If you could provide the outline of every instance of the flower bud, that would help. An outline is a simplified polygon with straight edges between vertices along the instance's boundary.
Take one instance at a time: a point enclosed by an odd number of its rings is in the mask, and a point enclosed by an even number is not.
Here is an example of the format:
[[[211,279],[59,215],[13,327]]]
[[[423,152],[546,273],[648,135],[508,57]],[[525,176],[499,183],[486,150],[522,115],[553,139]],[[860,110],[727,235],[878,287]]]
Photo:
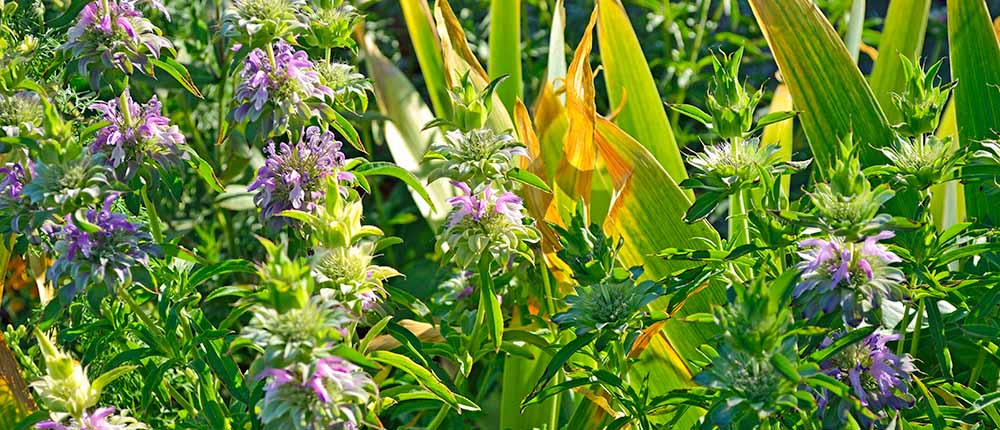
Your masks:
[[[86,410],[97,403],[99,393],[95,393],[91,388],[90,382],[80,364],[69,355],[58,349],[49,337],[36,328],[35,335],[45,361],[46,369],[46,375],[31,384],[47,408],[52,411],[65,413],[75,416],[82,416]]]
[[[943,60],[939,60],[925,72],[920,65],[912,62],[900,53],[900,60],[903,66],[905,85],[903,91],[892,95],[894,104],[902,114],[903,122],[894,127],[901,133],[907,136],[918,136],[923,134],[932,133],[937,129],[941,113],[948,99],[951,89],[957,85],[957,80],[939,86],[934,84],[935,78]]]
[[[717,135],[725,139],[742,136],[751,130],[754,112],[762,96],[762,91],[748,92],[739,78],[738,73],[743,52],[742,48],[731,55],[722,54],[721,60],[718,56],[713,57],[713,63],[714,75],[710,83],[707,98],[707,106],[712,118],[713,129]]]

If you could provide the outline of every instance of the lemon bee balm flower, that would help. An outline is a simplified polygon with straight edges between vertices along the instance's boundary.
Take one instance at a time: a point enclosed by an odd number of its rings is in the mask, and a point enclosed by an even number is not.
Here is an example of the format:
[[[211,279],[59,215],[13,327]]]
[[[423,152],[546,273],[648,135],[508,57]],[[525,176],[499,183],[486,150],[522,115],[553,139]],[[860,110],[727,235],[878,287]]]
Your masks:
[[[148,75],[153,75],[153,67],[149,57],[159,58],[161,49],[173,49],[171,42],[161,35],[161,31],[156,27],[137,9],[135,0],[96,0],[86,5],[80,13],[74,26],[69,29],[67,42],[60,47],[78,61],[79,73],[89,76],[91,86],[97,88],[103,72],[116,69],[128,75],[132,74],[137,65]],[[166,15],[166,9],[160,3],[151,4]]]
[[[524,210],[521,199],[511,192],[494,190],[489,184],[480,193],[475,193],[467,184],[459,182],[451,182],[466,195],[451,198],[447,201],[454,206],[440,240],[454,256],[454,261],[462,268],[474,266],[485,254],[504,265],[516,255],[531,256],[519,249],[523,242],[536,242],[541,236],[533,227],[524,224]]]
[[[814,238],[801,241],[798,245],[806,250],[799,254],[804,260],[797,266],[802,272],[801,282],[793,289],[793,297],[804,306],[804,314],[809,318],[821,312],[828,313],[840,307],[843,313],[844,322],[851,326],[858,326],[862,321],[865,312],[880,306],[882,300],[901,298],[900,284],[904,279],[902,271],[890,264],[901,261],[899,257],[877,242],[894,237],[894,233],[885,231],[866,238],[861,242],[848,242],[835,238],[828,240]]]
[[[338,357],[326,357],[309,364],[299,363],[283,368],[272,368],[261,372],[260,377],[268,378],[259,414],[266,430],[303,430],[326,429],[351,430],[358,429],[364,421],[368,403],[377,395],[377,387],[369,375],[357,366]]]

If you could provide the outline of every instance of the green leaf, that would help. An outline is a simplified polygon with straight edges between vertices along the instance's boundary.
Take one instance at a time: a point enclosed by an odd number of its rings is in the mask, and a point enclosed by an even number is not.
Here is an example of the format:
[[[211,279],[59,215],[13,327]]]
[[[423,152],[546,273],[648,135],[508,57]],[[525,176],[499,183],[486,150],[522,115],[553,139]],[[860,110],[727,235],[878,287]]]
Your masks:
[[[1000,66],[1000,44],[995,34],[985,0],[948,0],[947,5],[948,24],[952,78],[958,81],[958,85],[954,90],[955,109],[960,147],[973,151],[983,148],[979,141],[995,138],[1000,126]],[[965,199],[969,215],[988,225],[995,225],[1000,219],[1000,206],[989,200],[990,191],[996,190],[996,185],[990,181],[971,181],[965,185]]]
[[[557,351],[553,356],[547,365],[542,375],[536,383],[530,395],[523,400],[522,405],[525,405],[541,392],[541,391],[548,383],[562,368],[576,352],[593,341],[597,337],[597,332],[588,332],[577,337]]]
[[[779,111],[777,112],[770,112],[759,119],[752,132],[757,131],[769,125],[773,124],[793,118],[798,115],[798,112],[792,111]]]
[[[869,326],[853,330],[838,338],[830,345],[816,351],[809,356],[810,361],[817,363],[825,361],[847,347],[860,341],[875,331],[877,327],[873,326]]]
[[[821,177],[827,177],[832,166],[840,139],[852,132],[856,141],[865,142],[862,160],[868,166],[885,157],[876,149],[892,145],[893,133],[871,90],[837,33],[811,0],[750,0],[751,7],[771,49],[797,109],[802,111],[800,117]]]
[[[197,287],[203,282],[215,276],[230,273],[255,273],[255,268],[252,262],[240,259],[227,260],[207,266],[201,267],[194,271],[188,279],[188,287]]]
[[[116,379],[135,369],[137,366],[121,366],[108,371],[102,374],[91,383],[91,390],[98,393],[101,393],[105,387]]]
[[[638,39],[620,0],[599,0],[598,40],[610,106],[614,109],[622,106],[614,121],[647,149],[675,182],[682,182],[688,176],[661,98]],[[684,191],[689,198],[693,196],[692,191]]]
[[[536,175],[526,170],[518,168],[514,168],[507,176],[511,179],[517,182],[534,187],[547,193],[551,193],[552,191],[550,187],[540,178]]]
[[[221,182],[216,175],[213,167],[192,148],[187,146],[182,147],[189,156],[188,162],[195,170],[200,177],[214,190],[220,193],[224,192],[224,188]]]
[[[492,261],[492,256],[486,255],[481,259],[479,264],[480,286],[480,298],[479,307],[485,309],[485,319],[495,351],[499,351],[500,346],[502,342],[503,330],[503,315],[493,282],[492,275],[490,268]],[[473,345],[475,348],[479,345]]]
[[[670,108],[683,114],[707,126],[711,126],[713,120],[710,114],[693,105],[685,104],[671,104]]]
[[[780,354],[775,354],[770,360],[772,364],[780,373],[791,381],[798,382],[802,380],[802,379],[795,367],[788,358]]]
[[[387,351],[375,351],[370,354],[372,360],[401,370],[415,378],[418,384],[427,389],[443,402],[456,409],[460,410],[470,410],[474,411],[479,410],[479,407],[469,400],[452,392],[445,384],[432,373],[426,369],[412,361],[409,357],[391,352]]]
[[[536,403],[540,403],[546,399],[562,392],[578,387],[595,383],[595,380],[591,377],[586,377],[582,378],[575,378],[562,383],[552,385],[541,390],[532,398],[530,400],[523,403],[522,407],[526,407]]]
[[[150,59],[151,64],[166,72],[171,76],[183,87],[196,97],[203,99],[205,98],[194,83],[192,78],[186,67],[175,60],[167,57],[162,57],[158,59]]]
[[[356,149],[362,153],[367,154],[367,150],[362,143],[355,127],[338,111],[328,106],[324,106],[323,112],[326,112],[330,125]]]
[[[437,210],[433,200],[428,192],[419,179],[412,173],[395,164],[386,162],[366,162],[351,171],[362,176],[383,175],[393,177],[402,181],[407,185],[430,206],[430,210],[433,212]]]
[[[880,54],[874,65],[870,79],[871,88],[878,102],[883,109],[890,123],[895,124],[902,120],[901,114],[892,102],[892,94],[901,92],[904,86],[903,65],[898,55],[902,55],[914,62],[918,61],[922,50],[932,0],[892,0],[889,4],[878,46]]]
[[[488,66],[490,79],[496,79],[502,76],[510,77],[502,82],[497,89],[497,93],[509,115],[513,115],[515,100],[522,97],[521,32],[521,0],[491,0],[490,5],[489,48],[489,59]]]

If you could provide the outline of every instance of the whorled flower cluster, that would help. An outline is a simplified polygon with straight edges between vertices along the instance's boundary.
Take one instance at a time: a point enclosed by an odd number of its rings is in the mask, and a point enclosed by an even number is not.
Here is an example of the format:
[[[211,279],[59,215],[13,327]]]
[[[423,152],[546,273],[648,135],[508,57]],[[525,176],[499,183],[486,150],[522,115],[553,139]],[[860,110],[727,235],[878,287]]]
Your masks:
[[[0,136],[17,137],[17,136],[36,137],[43,133],[42,127],[44,119],[44,109],[39,96],[35,92],[21,91],[10,94],[0,93]]]
[[[34,428],[56,430],[130,430],[147,428],[144,424],[124,414],[116,414],[114,408],[108,407],[93,409],[99,401],[103,390],[107,383],[121,375],[121,367],[98,377],[92,384],[88,378],[82,365],[70,355],[56,347],[50,338],[36,328],[35,335],[45,363],[45,374],[31,384],[39,399],[49,411],[50,419],[39,422]]]
[[[627,279],[608,279],[600,284],[576,287],[575,295],[566,296],[565,301],[569,309],[552,317],[553,321],[560,325],[575,328],[578,335],[586,332],[606,330],[623,333],[640,313],[643,307],[663,295],[663,286],[651,281],[636,282],[642,273],[641,269],[635,268]]]
[[[25,185],[31,181],[31,162],[25,164],[19,163],[9,163],[0,169],[0,224],[0,232],[21,231],[27,228],[34,215],[29,202],[22,192]]]
[[[140,229],[139,225],[129,222],[125,215],[112,212],[111,207],[119,195],[113,194],[106,198],[101,208],[87,211],[84,220],[76,220],[73,216],[67,217],[66,224],[53,233],[55,238],[54,251],[58,257],[47,272],[48,279],[57,286],[63,277],[69,275],[72,281],[62,290],[65,297],[73,297],[93,281],[102,281],[112,291],[131,282],[132,276],[132,268],[137,265],[145,265],[148,261],[148,256],[156,251],[149,234]]]
[[[327,179],[349,180],[354,177],[349,173],[341,171],[346,159],[341,149],[342,145],[330,131],[322,131],[319,127],[311,126],[305,130],[302,140],[294,144],[281,143],[276,146],[274,142],[269,143],[265,151],[268,158],[260,169],[254,182],[248,187],[248,191],[257,191],[254,201],[261,210],[261,217],[266,220],[274,227],[279,227],[289,222],[289,219],[277,216],[283,211],[291,209],[312,213],[325,196]]]
[[[866,312],[879,307],[884,299],[901,299],[900,283],[904,280],[903,271],[891,265],[902,260],[878,241],[894,237],[892,231],[883,231],[860,242],[845,242],[837,238],[825,239],[814,238],[801,241],[798,245],[806,250],[799,253],[803,260],[797,267],[802,271],[802,278],[793,291],[793,298],[803,306],[804,315],[811,318],[820,312],[828,313],[840,306],[845,324],[856,327],[863,321]]]
[[[120,98],[93,104],[90,108],[102,112],[102,119],[111,123],[97,132],[95,141],[91,146],[92,152],[104,154],[112,167],[120,171],[123,179],[131,178],[148,157],[164,168],[172,165],[189,156],[182,149],[185,139],[177,126],[170,124],[170,119],[162,115],[160,103],[155,94],[144,106],[134,102],[127,88]]]
[[[306,52],[295,48],[283,41],[277,41],[270,46],[270,51],[255,49],[247,55],[241,75],[241,81],[236,90],[235,99],[238,105],[233,111],[233,118],[240,123],[247,118],[254,122],[264,117],[263,130],[283,133],[292,119],[306,120],[313,115],[313,109],[307,104],[307,100],[335,96],[334,92],[320,82],[320,76]]]
[[[448,247],[448,252],[454,255],[454,260],[461,268],[474,267],[481,257],[488,256],[501,264],[506,264],[516,255],[522,242],[536,242],[541,235],[534,228],[524,223],[524,208],[519,197],[510,192],[498,192],[488,185],[476,194],[466,183],[451,182],[465,194],[451,198],[447,201],[454,206],[439,240]]]
[[[74,418],[64,414],[59,416],[59,419],[52,419],[43,421],[36,424],[35,428],[41,430],[132,430],[147,429],[148,427],[144,424],[131,417],[121,414],[116,414],[114,407],[104,407],[96,409],[92,412],[86,412],[79,418]]]
[[[322,287],[328,285],[339,293],[347,306],[356,311],[364,311],[373,309],[382,299],[386,294],[383,285],[387,279],[402,275],[391,267],[372,264],[374,257],[374,243],[370,241],[365,241],[348,247],[339,247],[331,249],[318,249],[313,262],[313,268]]]
[[[368,92],[374,91],[370,81],[362,74],[357,72],[353,65],[334,62],[317,62],[314,67],[319,74],[321,85],[330,88],[334,95],[332,101],[336,106],[353,112],[362,113],[367,109],[368,101]]]
[[[283,366],[294,360],[310,360],[314,354],[320,352],[329,345],[342,339],[351,323],[355,318],[334,296],[332,291],[322,290],[319,294],[312,296],[304,306],[280,313],[273,309],[262,306],[256,307],[252,318],[241,334],[265,350],[264,359],[269,365]]]
[[[309,364],[298,363],[284,368],[273,368],[262,371],[259,376],[268,378],[264,397],[260,405],[260,416],[265,429],[300,430],[329,429],[354,430],[365,422],[367,406],[377,395],[377,387],[369,375],[357,366],[338,357],[326,357]]]
[[[61,47],[77,60],[80,74],[89,75],[91,86],[97,88],[103,73],[114,68],[126,74],[132,74],[137,66],[150,75],[154,74],[149,58],[159,58],[161,49],[173,49],[171,42],[161,35],[161,31],[150,22],[136,7],[137,0],[95,0],[84,7],[73,26],[68,32],[68,40]],[[166,10],[161,3],[153,1],[152,5],[166,15]]]
[[[893,353],[887,346],[887,342],[899,340],[900,336],[896,334],[887,334],[876,331],[861,341],[848,346],[829,359],[821,363],[821,371],[851,386],[854,396],[859,399],[862,405],[876,413],[887,410],[899,410],[912,407],[915,399],[908,392],[908,385],[911,379],[911,374],[917,370],[911,357],[907,355],[899,356]],[[834,396],[827,392],[818,394],[818,406],[820,411],[826,410]],[[839,335],[835,335],[824,340],[822,347],[829,347]]]
[[[704,151],[689,158],[689,163],[707,177],[714,179],[712,183],[724,184],[735,187],[755,181],[759,176],[761,170],[768,170],[777,160],[776,156],[778,147],[773,145],[762,145],[758,138],[737,138],[732,141],[726,141],[718,144],[705,147]]]
[[[286,32],[302,27],[300,17],[306,4],[305,0],[234,0],[232,11],[224,17],[222,28],[222,34],[227,37],[240,39],[248,42],[260,44],[267,43],[276,38],[281,38]]]
[[[445,159],[444,163],[433,171],[430,176],[431,180],[441,177],[448,177],[455,181],[468,182],[474,187],[485,181],[501,180],[514,166],[515,156],[528,156],[526,148],[516,141],[512,135],[505,133],[498,133],[489,128],[478,128],[470,131],[453,130],[446,133],[445,139],[431,145],[430,152]]]
[[[33,205],[63,213],[68,213],[78,208],[98,203],[103,189],[107,188],[115,175],[105,163],[103,154],[85,154],[72,160],[48,162],[40,161],[35,162],[32,169],[32,180],[23,186],[22,193]]]

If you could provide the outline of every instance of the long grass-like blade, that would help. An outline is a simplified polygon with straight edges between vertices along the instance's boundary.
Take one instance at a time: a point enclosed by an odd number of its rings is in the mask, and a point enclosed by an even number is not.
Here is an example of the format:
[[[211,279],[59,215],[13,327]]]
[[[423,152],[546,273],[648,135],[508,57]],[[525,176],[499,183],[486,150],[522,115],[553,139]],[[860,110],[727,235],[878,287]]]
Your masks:
[[[892,102],[891,94],[903,90],[903,72],[900,54],[911,60],[917,60],[921,53],[925,36],[931,0],[892,0],[889,5],[879,45],[880,54],[874,65],[870,81],[871,86],[877,100],[891,123],[898,123],[901,119],[900,113]]]
[[[960,146],[970,150],[980,149],[980,140],[995,138],[1000,127],[1000,91],[997,87],[1000,83],[1000,44],[994,30],[986,3],[982,0],[949,0],[947,4],[949,40],[951,52],[950,58],[953,78],[960,82],[954,91],[956,120]],[[996,184],[983,181],[965,184],[965,199],[969,215],[989,225],[995,225],[1000,218],[1000,206],[989,200],[989,194],[996,190]]]
[[[451,109],[440,44],[433,26],[433,20],[427,0],[401,0],[400,4],[407,27],[409,37],[412,43],[434,110],[440,117],[448,117]]]
[[[598,5],[599,12],[598,39],[609,101],[612,109],[621,108],[614,120],[625,132],[634,137],[646,148],[678,184],[688,177],[662,100],[637,37],[620,0],[599,0]],[[688,197],[693,197],[693,193],[686,191]]]
[[[490,10],[489,63],[489,75],[491,80],[506,75],[507,79],[500,83],[496,90],[499,97],[509,114],[513,115],[515,100],[521,97],[522,77],[521,50],[521,0],[492,0]]]
[[[852,132],[856,140],[864,143],[862,161],[869,165],[884,158],[876,149],[893,143],[893,133],[869,86],[849,54],[843,42],[816,5],[811,0],[750,0],[750,4],[771,49],[797,109],[801,111],[801,122],[814,156],[821,177],[825,177],[833,162],[840,139]]]

